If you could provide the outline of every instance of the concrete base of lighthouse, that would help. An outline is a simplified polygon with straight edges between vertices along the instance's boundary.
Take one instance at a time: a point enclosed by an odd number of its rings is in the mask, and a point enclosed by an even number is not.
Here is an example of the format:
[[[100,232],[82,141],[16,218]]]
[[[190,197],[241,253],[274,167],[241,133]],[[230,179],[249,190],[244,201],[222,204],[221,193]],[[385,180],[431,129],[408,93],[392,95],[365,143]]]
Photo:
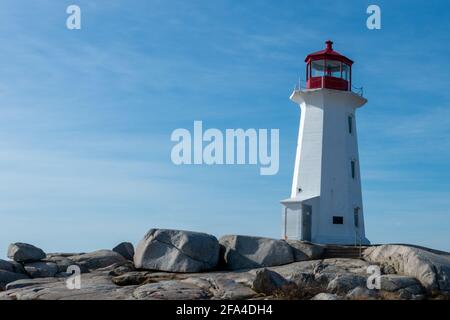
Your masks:
[[[313,243],[326,244],[353,245],[369,245],[370,241],[364,236],[360,232],[357,227],[350,223],[337,225],[331,223],[331,221],[325,221],[323,217],[329,217],[329,215],[320,214],[320,196],[309,198],[304,199],[299,197],[286,199],[281,201],[283,208],[282,212],[283,232],[283,239],[308,241]]]

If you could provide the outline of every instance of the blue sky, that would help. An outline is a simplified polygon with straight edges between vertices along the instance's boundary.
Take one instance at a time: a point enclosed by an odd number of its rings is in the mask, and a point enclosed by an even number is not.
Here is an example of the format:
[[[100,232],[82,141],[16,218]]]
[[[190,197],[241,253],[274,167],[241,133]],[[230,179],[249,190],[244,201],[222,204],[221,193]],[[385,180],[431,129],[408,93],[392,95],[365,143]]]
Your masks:
[[[358,129],[367,237],[374,243],[403,242],[450,250],[450,93],[449,89],[450,19],[447,1],[351,1],[240,1],[31,1],[3,0],[0,8],[0,254],[4,258],[8,243],[19,241],[33,243],[47,251],[86,251],[112,247],[120,241],[136,242],[152,227],[177,228],[207,232],[218,236],[231,233],[279,237],[281,233],[281,209],[279,200],[289,196],[299,121],[299,109],[288,98],[298,77],[304,77],[304,58],[308,53],[322,49],[326,39],[333,39],[336,49],[356,61],[353,74],[354,84],[362,86],[369,103],[358,112]],[[258,166],[174,166],[170,159],[172,131],[177,128],[192,128],[194,120],[202,120],[206,128],[280,128],[280,170],[276,176],[260,176]],[[66,6],[77,3],[82,9],[82,30],[66,30]],[[375,31],[365,28],[368,4],[378,4],[382,11],[382,29]]]

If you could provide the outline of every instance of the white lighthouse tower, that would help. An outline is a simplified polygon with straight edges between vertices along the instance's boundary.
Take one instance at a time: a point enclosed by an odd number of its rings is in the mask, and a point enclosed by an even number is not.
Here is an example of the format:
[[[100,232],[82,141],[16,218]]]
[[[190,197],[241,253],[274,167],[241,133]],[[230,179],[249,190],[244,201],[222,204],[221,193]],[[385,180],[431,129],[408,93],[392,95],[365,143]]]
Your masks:
[[[290,198],[280,201],[283,205],[283,238],[308,241],[325,244],[368,244],[369,240],[365,236],[356,125],[356,110],[368,101],[351,90],[353,61],[333,50],[331,41],[327,41],[324,50],[306,56],[306,89],[296,88],[289,98],[300,106],[301,113],[297,148],[291,194]]]

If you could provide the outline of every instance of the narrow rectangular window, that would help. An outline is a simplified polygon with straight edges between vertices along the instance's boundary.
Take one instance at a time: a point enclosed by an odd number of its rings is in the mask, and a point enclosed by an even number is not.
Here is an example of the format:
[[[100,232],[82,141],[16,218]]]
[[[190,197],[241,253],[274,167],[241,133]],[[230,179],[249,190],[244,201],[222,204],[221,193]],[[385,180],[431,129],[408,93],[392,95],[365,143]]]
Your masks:
[[[352,116],[348,116],[348,129],[350,134],[352,134],[353,130],[353,118]]]
[[[343,224],[343,216],[333,216],[333,224]]]
[[[357,229],[359,226],[359,208],[354,208],[354,224]]]
[[[352,160],[351,163],[351,175],[353,179],[355,179],[356,173],[356,164],[354,160]]]

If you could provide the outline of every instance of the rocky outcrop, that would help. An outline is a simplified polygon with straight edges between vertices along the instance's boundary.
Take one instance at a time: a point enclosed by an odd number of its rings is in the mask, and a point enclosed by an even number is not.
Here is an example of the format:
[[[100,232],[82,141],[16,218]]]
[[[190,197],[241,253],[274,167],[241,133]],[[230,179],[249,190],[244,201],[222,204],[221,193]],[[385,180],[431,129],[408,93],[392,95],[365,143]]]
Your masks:
[[[139,269],[157,270],[173,272],[199,272],[215,268],[219,259],[219,244],[217,240],[214,236],[203,233],[177,230],[157,229],[151,229],[139,243],[134,256],[134,265]]]
[[[48,262],[55,263],[58,269],[58,273],[61,273],[66,272],[69,266],[76,264],[77,263],[69,258],[74,257],[78,257],[84,254],[82,253],[49,253],[43,261]],[[82,266],[80,266],[82,272],[86,272],[89,270],[88,269]]]
[[[407,299],[416,298],[423,295],[425,292],[425,290],[419,281],[415,278],[407,276],[389,274],[387,275],[382,275],[380,278],[380,282],[381,286],[380,290],[388,292],[394,292],[398,294],[399,298]]]
[[[288,243],[283,240],[279,240],[267,238],[236,235],[228,235],[220,238],[222,262],[224,267],[229,270],[247,269],[265,267],[276,266],[291,263],[294,261],[294,255],[292,247]]]
[[[377,298],[379,293],[375,290],[371,290],[366,287],[360,286],[356,287],[348,292],[344,297],[348,300],[372,300]]]
[[[8,271],[2,270],[0,270],[0,290],[5,290],[5,289],[7,285],[8,284],[17,280],[22,279],[28,278],[27,276],[21,273],[16,273]]]
[[[297,262],[283,266],[269,268],[275,271],[296,285],[298,289],[297,298],[308,299],[319,293],[331,293],[339,295],[343,295],[359,286],[365,286],[368,275],[366,270],[370,263],[357,259],[337,258],[332,259],[316,260]]]
[[[39,249],[31,245],[17,244],[10,245],[11,257],[21,261],[0,261],[0,300],[59,300],[124,299],[131,300],[164,299],[283,299],[346,300],[401,299],[415,300],[430,299],[450,299],[448,287],[450,262],[450,255],[443,252],[402,245],[389,245],[369,247],[364,254],[364,259],[348,257],[324,258],[323,246],[299,241],[289,241],[247,236],[225,236],[219,240],[208,234],[176,230],[151,229],[137,247],[133,262],[126,258],[131,248],[126,242],[111,250],[100,250],[88,253],[53,253],[43,256]],[[74,265],[80,267],[81,289],[68,288],[66,282],[73,274],[66,269]],[[374,274],[368,270],[378,264],[381,273],[374,283]],[[381,284],[377,290],[368,285],[369,275],[371,284]],[[219,256],[222,261],[218,264]]]
[[[46,256],[45,252],[41,249],[29,244],[23,243],[14,243],[9,245],[7,253],[7,257],[17,262],[31,262],[38,261],[45,258]]]
[[[343,295],[358,287],[361,287],[366,285],[367,278],[365,276],[356,274],[352,274],[346,273],[348,274],[339,274],[334,277],[328,284],[327,289],[328,292]]]
[[[392,267],[396,273],[413,277],[420,281],[423,287],[429,292],[443,291],[450,292],[450,255],[438,254],[418,248],[401,245],[381,245],[383,246],[370,247],[364,251],[364,259],[370,262]]]
[[[61,277],[34,279],[30,282],[26,283],[21,283],[17,285],[14,282],[8,285],[9,290],[4,292],[0,292],[0,300],[90,300],[121,300],[130,299],[136,286],[120,287],[111,282],[111,278],[108,274],[108,271],[96,271],[89,273],[83,274],[81,280],[81,289],[69,290],[66,285],[66,277]]]
[[[327,293],[320,293],[316,295],[310,300],[343,300],[337,296],[338,295]]]
[[[46,278],[37,278],[33,279],[27,278],[22,279],[11,282],[6,285],[6,290],[7,290],[19,289],[33,286],[39,286],[43,287],[48,284],[54,283],[56,281],[62,281],[62,279],[52,278],[53,277],[50,277]]]
[[[113,251],[118,253],[128,260],[133,261],[134,253],[134,249],[133,245],[129,242],[123,242],[119,244],[112,249]]]
[[[43,278],[54,277],[58,272],[58,268],[56,264],[52,262],[35,262],[31,263],[25,264],[25,270],[29,276],[30,275],[33,278]]]
[[[15,261],[8,261],[0,259],[0,270],[8,271],[11,272],[16,273],[20,273],[24,274],[26,273],[22,265],[22,264],[19,263]]]
[[[419,281],[415,278],[407,276],[388,274],[390,275],[382,275],[380,278],[381,290],[392,292],[400,290],[405,289],[409,291],[414,294],[418,294],[423,293],[424,288],[421,285]]]
[[[12,272],[14,272],[14,266],[11,262],[0,259],[0,270]]]
[[[254,281],[252,287],[255,292],[262,293],[266,295],[273,295],[277,293],[281,293],[285,289],[286,289],[289,283],[286,279],[279,274],[274,271],[265,268],[256,272],[256,276]]]
[[[250,299],[256,296],[256,292],[252,290],[249,285],[250,283],[250,278],[248,274],[211,274],[206,277],[202,277],[191,279],[185,279],[184,282],[193,282],[200,286],[204,289],[209,291],[214,299],[231,300],[235,300]]]
[[[110,266],[114,264],[125,264],[127,261],[123,256],[111,250],[100,250],[89,253],[83,254],[68,257],[68,259],[71,263],[79,266],[85,269],[91,270],[96,269],[102,268]]]
[[[113,283],[114,283],[120,286],[139,285],[144,283],[147,279],[147,273],[138,271],[131,271],[133,272],[129,272],[113,277],[112,279]]]
[[[192,300],[205,299],[209,298],[209,293],[195,285],[187,283],[180,281],[168,280],[170,281],[163,281],[156,283],[152,283],[143,285],[137,288],[133,293],[133,297],[139,300],[186,300],[184,299]]]
[[[294,260],[298,262],[308,260],[314,260],[322,258],[323,253],[324,251],[324,247],[320,245],[314,244],[309,242],[293,240],[287,240],[287,242],[293,249],[294,256]]]

